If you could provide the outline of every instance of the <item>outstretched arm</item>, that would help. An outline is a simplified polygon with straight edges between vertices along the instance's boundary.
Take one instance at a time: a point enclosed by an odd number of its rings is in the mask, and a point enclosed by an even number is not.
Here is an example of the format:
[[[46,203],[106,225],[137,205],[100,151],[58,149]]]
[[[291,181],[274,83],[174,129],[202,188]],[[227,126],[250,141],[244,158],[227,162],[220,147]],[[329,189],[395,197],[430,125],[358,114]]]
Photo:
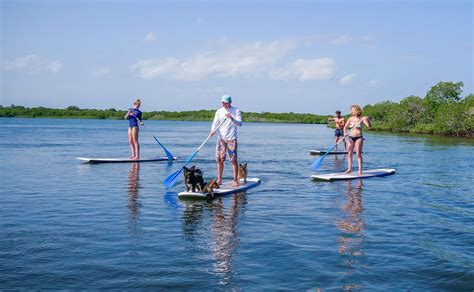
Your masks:
[[[214,118],[211,128],[209,135],[209,136],[213,136],[215,133],[216,129],[219,124],[219,121],[218,114],[216,111]]]

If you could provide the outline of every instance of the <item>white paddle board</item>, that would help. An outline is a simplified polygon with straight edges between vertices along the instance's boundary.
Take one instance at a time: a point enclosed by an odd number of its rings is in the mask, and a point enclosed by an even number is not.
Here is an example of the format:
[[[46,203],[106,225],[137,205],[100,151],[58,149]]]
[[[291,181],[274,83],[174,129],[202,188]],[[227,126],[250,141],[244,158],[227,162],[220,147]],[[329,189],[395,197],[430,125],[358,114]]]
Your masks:
[[[390,175],[395,173],[397,171],[394,169],[373,169],[369,170],[363,170],[362,175],[358,176],[358,171],[354,171],[350,174],[340,173],[323,174],[317,175],[310,176],[314,179],[328,181],[345,180],[360,179],[374,177],[380,177]]]
[[[168,160],[168,158],[166,157],[148,158],[144,158],[136,160],[135,160],[128,158],[92,158],[78,157],[76,158],[87,163],[93,164],[102,163],[122,163],[143,162],[164,161]],[[177,159],[177,157],[173,157],[173,161]]]
[[[257,178],[248,178],[246,184],[243,183],[245,182],[241,179],[238,187],[232,187],[232,181],[225,182],[221,185],[219,189],[214,189],[214,197],[221,196],[242,192],[254,187],[258,186],[261,182],[261,180]],[[178,194],[178,198],[190,198],[201,199],[212,198],[211,193],[199,192],[194,192],[188,191],[190,192],[183,191]]]

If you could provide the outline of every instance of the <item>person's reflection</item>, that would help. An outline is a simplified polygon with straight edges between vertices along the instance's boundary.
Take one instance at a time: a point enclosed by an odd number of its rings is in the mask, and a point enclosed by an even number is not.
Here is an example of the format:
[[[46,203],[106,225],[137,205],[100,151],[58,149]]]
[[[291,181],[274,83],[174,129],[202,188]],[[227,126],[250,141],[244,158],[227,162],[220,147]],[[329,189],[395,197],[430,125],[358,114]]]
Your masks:
[[[136,231],[136,225],[138,217],[138,212],[141,205],[138,199],[139,179],[139,171],[140,167],[139,163],[131,163],[131,165],[128,176],[128,187],[127,191],[128,195],[128,207],[130,211],[129,220],[130,226],[132,230]]]
[[[339,243],[339,253],[344,256],[349,256],[347,263],[350,266],[355,266],[357,257],[363,256],[362,246],[364,239],[364,223],[361,217],[363,210],[361,197],[362,193],[362,180],[359,179],[355,182],[356,186],[353,186],[353,181],[349,180],[347,183],[347,202],[343,208],[345,212],[345,217],[337,223],[337,227],[342,231],[343,235],[338,239]]]
[[[230,284],[234,276],[233,261],[233,257],[238,241],[236,234],[236,227],[239,215],[243,213],[244,209],[243,207],[246,203],[246,193],[232,195],[232,198],[227,198],[217,197],[214,201],[200,202],[187,202],[183,215],[183,233],[188,240],[195,241],[200,241],[200,238],[195,238],[203,234],[205,238],[209,242],[208,246],[215,260],[213,267],[213,272],[221,278],[220,284],[225,285]],[[206,234],[202,232],[198,232],[198,228],[202,225],[205,229],[209,226],[207,230],[211,233]],[[223,205],[230,202],[231,206],[227,208]],[[206,211],[210,212],[209,216],[206,216]]]
[[[342,155],[331,155],[333,156],[334,164],[334,169],[341,169],[346,166],[346,162],[347,156],[346,154]]]
[[[221,275],[221,284],[225,285],[231,282],[235,273],[233,267],[233,255],[239,240],[236,236],[236,227],[239,214],[243,211],[239,209],[246,203],[246,194],[237,194],[232,196],[232,204],[227,213],[224,207],[222,198],[218,198],[216,204],[214,205],[215,210],[213,230],[214,236],[214,245],[212,249],[216,262],[214,266],[214,272],[219,275]]]

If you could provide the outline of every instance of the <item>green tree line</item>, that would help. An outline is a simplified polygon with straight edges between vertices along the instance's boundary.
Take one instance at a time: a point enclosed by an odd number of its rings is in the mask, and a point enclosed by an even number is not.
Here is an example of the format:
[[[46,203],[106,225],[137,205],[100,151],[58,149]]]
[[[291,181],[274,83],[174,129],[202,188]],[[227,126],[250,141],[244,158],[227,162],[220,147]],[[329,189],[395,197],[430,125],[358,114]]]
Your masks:
[[[412,95],[404,98],[399,102],[384,101],[373,105],[366,105],[363,109],[363,114],[372,118],[373,130],[378,130],[398,132],[406,132],[430,134],[440,134],[452,136],[473,136],[474,122],[474,93],[461,98],[463,82],[440,82],[429,89],[424,98]]]
[[[23,106],[12,105],[8,107],[0,106],[0,117],[14,117],[37,118],[73,118],[96,119],[123,119],[127,110],[117,110],[113,108],[105,110],[89,109],[81,109],[76,106],[70,106],[64,109],[57,109],[41,107],[27,108]],[[329,116],[324,115],[289,113],[274,113],[264,112],[260,113],[250,112],[242,112],[245,122],[282,123],[293,123],[322,124],[326,123]],[[207,121],[212,121],[216,110],[199,110],[197,111],[185,111],[177,112],[161,111],[143,112],[143,120],[149,120]]]
[[[377,130],[397,132],[406,132],[430,134],[440,134],[454,136],[473,136],[474,122],[474,93],[461,98],[463,82],[440,82],[429,89],[424,97],[420,97],[411,95],[404,98],[399,102],[386,101],[363,107],[364,115],[371,117],[373,126],[371,130]],[[122,119],[127,110],[117,110],[113,108],[104,110],[92,109],[81,109],[76,106],[70,106],[64,109],[57,109],[41,107],[29,108],[22,106],[13,105],[6,107],[0,106],[0,117],[56,118],[116,119]],[[244,122],[283,123],[327,124],[329,115],[301,114],[295,113],[243,112]],[[214,116],[215,110],[199,110],[197,111],[185,111],[177,112],[161,111],[143,112],[143,120],[176,120],[199,121],[211,121]]]

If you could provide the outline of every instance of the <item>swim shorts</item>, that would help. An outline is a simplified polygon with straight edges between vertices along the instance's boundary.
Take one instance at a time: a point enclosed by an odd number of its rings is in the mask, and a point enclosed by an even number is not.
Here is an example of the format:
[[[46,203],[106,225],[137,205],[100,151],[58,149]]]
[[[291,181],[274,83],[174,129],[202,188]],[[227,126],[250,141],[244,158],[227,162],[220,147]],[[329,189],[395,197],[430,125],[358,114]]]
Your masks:
[[[231,161],[238,159],[237,158],[237,139],[225,140],[219,138],[218,140],[217,138],[216,153],[216,159],[219,161],[224,161],[226,158],[226,153]]]

